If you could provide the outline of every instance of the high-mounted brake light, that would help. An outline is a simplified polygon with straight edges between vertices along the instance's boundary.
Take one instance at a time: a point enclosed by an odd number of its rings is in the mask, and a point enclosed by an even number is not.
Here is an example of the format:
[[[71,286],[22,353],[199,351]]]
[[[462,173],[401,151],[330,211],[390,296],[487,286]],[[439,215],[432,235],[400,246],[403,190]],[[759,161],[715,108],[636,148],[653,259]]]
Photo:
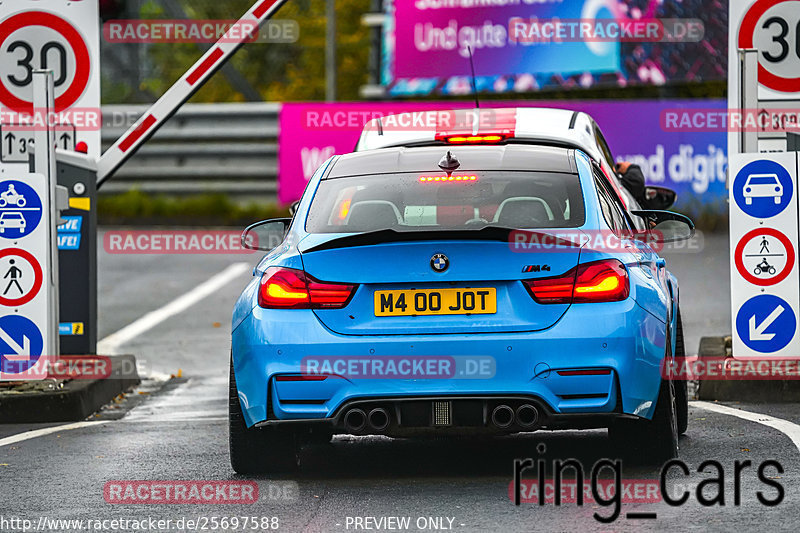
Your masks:
[[[345,307],[355,292],[357,285],[337,283],[328,283],[320,281],[300,270],[282,267],[270,267],[262,277],[258,295],[258,303],[261,308],[282,309],[336,309]]]
[[[510,137],[506,134],[488,134],[486,135],[466,135],[444,136],[439,138],[451,144],[476,144],[499,143]]]
[[[478,180],[477,176],[472,175],[470,176],[452,176],[420,176],[419,181],[423,183],[432,182],[473,182]]]
[[[530,294],[540,304],[570,303],[589,303],[608,302],[625,300],[629,294],[629,280],[627,271],[620,261],[613,259],[607,259],[589,263],[581,264],[562,275],[554,277],[523,281]]]
[[[438,124],[434,139],[451,144],[488,144],[499,143],[515,137],[517,121],[517,108],[500,108],[486,109],[457,110],[453,113],[449,121]]]

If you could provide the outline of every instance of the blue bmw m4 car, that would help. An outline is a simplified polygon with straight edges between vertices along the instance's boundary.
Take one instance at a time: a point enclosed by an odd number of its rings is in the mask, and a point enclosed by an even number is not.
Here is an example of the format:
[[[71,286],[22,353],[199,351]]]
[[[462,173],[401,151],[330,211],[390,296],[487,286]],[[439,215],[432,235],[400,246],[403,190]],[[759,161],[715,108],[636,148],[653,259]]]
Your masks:
[[[580,150],[564,147],[500,143],[386,148],[332,157],[312,177],[292,219],[269,220],[249,227],[242,239],[248,246],[268,251],[233,309],[230,381],[230,453],[233,469],[241,473],[280,471],[295,468],[298,448],[308,442],[329,440],[334,434],[416,437],[430,435],[498,435],[552,429],[608,428],[611,439],[657,462],[677,455],[679,434],[686,430],[687,404],[685,383],[662,377],[665,363],[684,354],[677,286],[655,244],[691,237],[694,227],[686,217],[665,211],[627,212],[595,161]]]

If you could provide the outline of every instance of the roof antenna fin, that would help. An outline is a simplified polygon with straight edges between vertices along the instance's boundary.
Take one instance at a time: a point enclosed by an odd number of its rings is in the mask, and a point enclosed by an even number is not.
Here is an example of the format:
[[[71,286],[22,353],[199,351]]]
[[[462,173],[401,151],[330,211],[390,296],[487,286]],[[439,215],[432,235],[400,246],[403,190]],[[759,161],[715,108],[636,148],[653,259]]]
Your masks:
[[[476,78],[474,66],[472,47],[468,45],[467,49],[469,54],[469,58],[471,71],[471,81],[473,90],[473,94],[475,99],[475,108],[479,110],[480,106],[478,96]]]

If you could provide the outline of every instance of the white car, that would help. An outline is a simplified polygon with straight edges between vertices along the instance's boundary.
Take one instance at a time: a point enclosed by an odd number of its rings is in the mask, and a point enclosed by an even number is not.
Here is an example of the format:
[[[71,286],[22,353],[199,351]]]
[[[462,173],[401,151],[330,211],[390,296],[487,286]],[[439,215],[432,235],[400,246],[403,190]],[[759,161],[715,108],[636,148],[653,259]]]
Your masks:
[[[748,177],[744,186],[743,196],[747,205],[753,204],[753,198],[773,198],[775,204],[780,204],[783,194],[783,188],[776,174],[751,174]]]
[[[0,215],[0,233],[4,233],[6,229],[10,229],[15,228],[20,229],[23,234],[27,223],[22,213],[18,212],[5,212]]]

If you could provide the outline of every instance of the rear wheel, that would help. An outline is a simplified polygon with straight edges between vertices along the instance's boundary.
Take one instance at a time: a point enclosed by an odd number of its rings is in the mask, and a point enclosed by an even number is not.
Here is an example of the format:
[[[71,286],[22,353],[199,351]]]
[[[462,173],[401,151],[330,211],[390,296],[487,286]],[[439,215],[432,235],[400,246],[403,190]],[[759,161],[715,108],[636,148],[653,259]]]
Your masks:
[[[618,420],[609,430],[609,436],[615,448],[624,451],[626,456],[634,462],[642,462],[659,465],[678,456],[678,439],[679,435],[678,420],[678,394],[676,381],[668,378],[662,378],[652,420],[643,419],[635,420]],[[671,358],[671,343],[667,342],[666,357]]]
[[[235,472],[242,474],[285,472],[297,469],[297,449],[295,436],[292,432],[279,428],[272,427],[264,428],[247,428],[238,395],[233,365],[231,360],[229,387],[229,448],[231,464]]]
[[[619,420],[609,430],[609,435],[615,448],[628,453],[624,454],[634,461],[660,465],[669,460],[678,456],[678,431],[675,401],[674,382],[664,379],[661,385],[655,412],[652,420]]]

